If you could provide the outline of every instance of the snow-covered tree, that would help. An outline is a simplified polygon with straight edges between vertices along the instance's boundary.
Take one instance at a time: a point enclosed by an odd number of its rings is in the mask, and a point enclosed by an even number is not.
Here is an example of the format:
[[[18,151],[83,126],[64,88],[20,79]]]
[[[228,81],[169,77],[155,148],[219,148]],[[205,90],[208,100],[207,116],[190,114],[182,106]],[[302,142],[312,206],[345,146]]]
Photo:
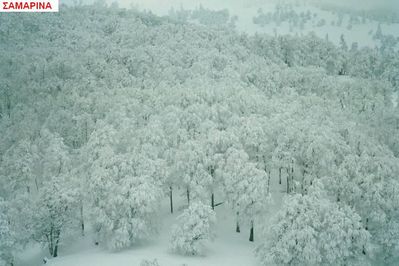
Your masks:
[[[203,144],[205,149],[206,156],[205,157],[205,167],[207,172],[206,176],[210,179],[205,180],[204,184],[212,200],[210,200],[212,209],[215,209],[215,207],[220,205],[223,202],[216,202],[218,196],[218,200],[223,199],[221,195],[215,195],[215,192],[223,186],[223,178],[217,174],[219,168],[222,167],[223,162],[223,158],[228,149],[234,145],[238,145],[239,141],[231,130],[218,130],[214,128],[209,129]]]
[[[207,241],[210,241],[214,239],[214,229],[213,227],[216,222],[216,217],[215,213],[208,204],[204,204],[200,202],[193,202],[188,208],[184,210],[182,214],[177,217],[177,224],[172,228],[171,249],[175,252],[186,255],[202,255]]]
[[[309,193],[303,196],[299,195],[287,196],[282,208],[273,219],[271,227],[265,228],[266,233],[257,249],[257,255],[263,265],[363,265],[367,264],[368,248],[370,238],[370,234],[363,228],[360,216],[352,209],[346,206],[341,206],[336,203],[329,200],[320,181],[316,181],[309,189]]]
[[[151,260],[144,259],[144,261],[143,259],[140,263],[140,266],[160,266],[157,259]]]
[[[249,162],[249,156],[244,151],[231,148],[227,152],[227,157],[223,166],[219,172],[219,174],[223,176],[225,193],[228,201],[237,215],[237,226],[236,231],[239,232],[239,221],[249,222],[251,226],[249,241],[254,241],[254,220],[267,205],[270,200],[270,196],[268,186],[268,178],[266,172],[257,168],[255,163]]]
[[[159,206],[159,199],[162,194],[161,185],[154,177],[149,166],[152,161],[137,154],[116,154],[110,149],[105,149],[98,155],[100,156],[93,165],[92,170],[91,177],[89,178],[90,196],[92,202],[91,213],[91,221],[94,225],[97,241],[103,244],[109,249],[116,250],[131,246],[139,240],[151,237],[157,230],[157,224],[156,219]]]
[[[25,192],[30,193],[36,182],[37,185],[37,180],[35,177],[35,164],[38,154],[31,142],[27,140],[21,140],[21,141],[9,148],[2,158],[0,173],[0,181],[1,187],[0,189],[2,196],[9,198],[10,197],[15,197],[17,193]]]
[[[381,146],[374,147],[370,141],[359,146],[359,156],[351,154],[345,157],[335,177],[325,177],[328,190],[340,201],[352,207],[362,218],[363,228],[371,233],[373,241],[378,243],[380,255],[389,261],[394,257],[398,248],[398,226],[396,222],[396,218],[399,214],[398,199],[399,183],[395,176],[399,174],[398,162],[396,158],[386,150],[382,153]]]
[[[70,187],[66,176],[57,176],[59,177],[54,177],[50,180],[45,182],[39,193],[38,198],[34,201],[32,217],[32,237],[38,242],[47,246],[48,249],[51,256],[56,257],[58,256],[58,250],[61,243],[63,234],[65,234],[69,227],[73,222],[74,215],[77,196],[73,188]]]
[[[68,147],[64,143],[63,138],[56,133],[51,132],[47,128],[43,128],[39,133],[38,137],[35,141],[35,145],[32,145],[32,150],[34,155],[33,160],[34,158],[33,164],[34,182],[36,190],[39,192],[44,183],[68,173],[70,170],[70,155]]]
[[[16,240],[15,235],[10,225],[10,221],[6,214],[6,209],[5,211],[6,206],[5,202],[0,198],[0,266],[6,266],[13,265],[14,261],[14,255],[18,248]]]
[[[206,153],[204,147],[200,141],[190,140],[179,147],[175,155],[175,163],[174,165],[175,169],[174,171],[179,179],[179,185],[183,187],[186,193],[187,200],[188,204],[194,199],[200,199],[206,197],[205,192],[208,185],[212,182],[212,178],[210,174],[206,168]]]

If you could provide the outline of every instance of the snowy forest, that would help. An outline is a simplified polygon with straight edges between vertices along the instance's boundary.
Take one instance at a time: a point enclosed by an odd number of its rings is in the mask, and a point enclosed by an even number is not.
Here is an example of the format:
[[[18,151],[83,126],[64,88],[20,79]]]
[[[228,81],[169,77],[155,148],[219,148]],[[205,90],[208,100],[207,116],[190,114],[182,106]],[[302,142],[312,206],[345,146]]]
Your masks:
[[[384,33],[385,23],[399,30],[399,13],[357,12],[328,5],[319,6],[321,12],[334,12],[334,26],[340,18],[345,31],[372,20],[377,27],[369,28],[367,33],[374,45],[350,42],[345,34],[288,33],[300,28],[329,26],[333,23],[311,12],[296,12],[296,5],[281,5],[269,11],[257,8],[249,20],[253,26],[270,30],[273,34],[246,32],[239,27],[240,18],[226,9],[214,10],[201,5],[194,9],[174,8],[162,16],[144,9],[100,2],[88,5],[78,3],[60,6],[60,13],[0,13],[0,266],[36,266],[44,264],[58,266],[201,266],[338,265],[399,265],[399,35]],[[282,23],[290,28],[286,35],[273,28]]]

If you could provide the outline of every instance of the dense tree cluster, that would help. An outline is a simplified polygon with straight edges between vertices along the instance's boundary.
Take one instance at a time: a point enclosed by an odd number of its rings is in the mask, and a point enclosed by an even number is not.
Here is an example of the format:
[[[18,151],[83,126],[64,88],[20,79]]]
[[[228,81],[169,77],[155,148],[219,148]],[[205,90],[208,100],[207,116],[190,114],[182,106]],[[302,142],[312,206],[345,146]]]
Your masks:
[[[175,20],[182,22],[191,22],[198,23],[210,27],[229,27],[234,28],[238,17],[234,16],[230,17],[229,11],[227,9],[217,10],[213,10],[203,7],[201,4],[199,7],[193,10],[185,9],[181,6],[180,9],[176,9],[172,8],[168,13],[169,17]]]
[[[315,24],[317,18],[317,14],[313,13],[309,10],[298,12],[296,10],[297,6],[290,4],[283,4],[281,3],[276,5],[275,9],[273,11],[265,12],[261,9],[258,9],[257,14],[253,19],[253,23],[264,27],[269,24],[274,23],[279,27],[282,23],[287,22],[290,28],[291,29],[298,28],[302,30],[309,24],[311,23]]]
[[[374,259],[390,263],[397,253],[399,238],[399,109],[392,99],[399,86],[399,55],[395,50],[347,47],[344,39],[340,48],[311,34],[301,37],[279,36],[248,36],[223,28],[209,28],[182,22],[170,17],[157,17],[147,13],[98,6],[63,8],[63,12],[51,14],[9,14],[0,17],[0,129],[0,260],[11,264],[17,248],[33,240],[47,245],[52,256],[57,256],[58,247],[69,233],[84,232],[86,222],[91,224],[99,244],[113,250],[125,248],[156,233],[160,201],[169,201],[172,213],[174,191],[182,191],[187,199],[188,208],[180,219],[183,225],[197,226],[187,216],[208,220],[221,202],[230,205],[237,222],[251,224],[250,240],[260,241],[257,254],[263,264],[300,265],[324,264],[341,265]],[[263,226],[263,216],[271,202],[270,179],[278,179],[288,195],[273,225],[262,239],[254,238],[254,228]],[[180,239],[187,239],[187,231],[175,233]]]

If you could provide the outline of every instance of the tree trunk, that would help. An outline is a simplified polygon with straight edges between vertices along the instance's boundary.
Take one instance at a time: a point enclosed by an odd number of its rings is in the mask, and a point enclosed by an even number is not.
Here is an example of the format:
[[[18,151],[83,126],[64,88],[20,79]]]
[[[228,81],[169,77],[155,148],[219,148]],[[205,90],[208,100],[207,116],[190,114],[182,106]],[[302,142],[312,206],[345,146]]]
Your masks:
[[[58,256],[58,239],[56,245],[55,243],[54,251],[52,255],[54,258]]]
[[[295,187],[294,184],[294,167],[292,164],[291,169],[291,183],[290,192],[294,192]]]
[[[282,182],[281,175],[282,168],[280,166],[279,171],[279,184],[281,185]]]
[[[39,190],[38,185],[37,178],[35,178],[35,184],[37,193]]]
[[[52,256],[53,254],[53,227],[50,228],[50,233],[47,235],[46,236],[48,243],[49,254]]]
[[[254,242],[254,222],[255,221],[251,220],[251,224],[250,235],[249,240],[250,242]]]
[[[289,193],[290,185],[290,179],[289,170],[287,167],[287,171],[286,184],[286,191],[287,195]]]
[[[214,201],[214,193],[212,193],[211,196],[211,205],[213,211],[215,206]]]
[[[84,222],[83,209],[83,202],[81,202],[80,205],[80,215],[81,231],[81,235],[84,236],[85,234],[85,226]]]
[[[7,91],[6,96],[6,105],[9,119],[11,116],[11,102],[10,97]]]
[[[190,192],[188,187],[186,191],[187,196],[187,200],[189,206],[190,204]]]
[[[238,216],[239,216],[239,212],[237,212],[236,227],[236,232],[239,233],[240,233],[240,228]]]
[[[59,242],[60,232],[61,231],[57,230],[55,236],[55,244],[54,244],[52,256],[55,257],[59,256],[58,255],[58,246]]]
[[[269,195],[270,191],[270,183],[271,175],[269,170],[268,175],[268,183],[267,192]]]
[[[306,168],[305,170],[306,164],[303,168],[302,173],[301,189],[301,194],[304,195],[304,190],[305,180]]]
[[[170,200],[170,210],[173,215],[173,193],[172,186],[170,186],[170,190],[169,194]]]

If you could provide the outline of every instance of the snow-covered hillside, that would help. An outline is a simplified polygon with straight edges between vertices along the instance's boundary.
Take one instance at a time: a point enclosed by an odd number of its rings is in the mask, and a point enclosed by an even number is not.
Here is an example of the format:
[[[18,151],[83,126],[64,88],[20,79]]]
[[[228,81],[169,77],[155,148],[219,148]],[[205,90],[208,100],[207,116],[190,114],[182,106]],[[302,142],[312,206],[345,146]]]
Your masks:
[[[128,266],[181,266],[356,265],[397,265],[399,244],[399,113],[397,101],[399,89],[399,54],[395,37],[397,29],[395,19],[376,12],[358,14],[343,7],[320,6],[312,2],[266,6],[261,1],[242,6],[242,1],[233,1],[227,6],[214,2],[172,8],[170,2],[148,1],[131,10],[102,2],[91,5],[62,6],[58,14],[0,14],[0,190],[0,265],[27,266],[51,265],[56,266]]]

